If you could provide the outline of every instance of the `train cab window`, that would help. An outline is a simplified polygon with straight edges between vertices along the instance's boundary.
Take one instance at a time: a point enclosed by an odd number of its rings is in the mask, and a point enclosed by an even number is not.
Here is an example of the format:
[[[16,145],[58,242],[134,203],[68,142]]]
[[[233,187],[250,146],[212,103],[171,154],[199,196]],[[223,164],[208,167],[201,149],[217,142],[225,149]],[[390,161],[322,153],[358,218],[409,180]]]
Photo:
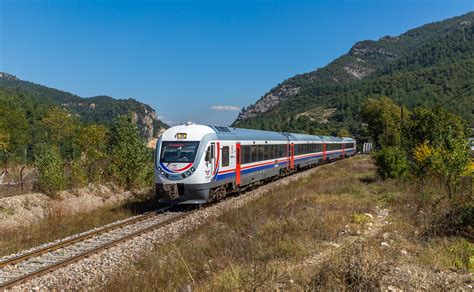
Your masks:
[[[230,158],[229,146],[223,146],[222,149],[222,158],[221,163],[222,167],[226,167],[229,166]]]
[[[161,148],[160,162],[169,163],[188,163],[193,162],[195,157],[199,142],[163,142]]]

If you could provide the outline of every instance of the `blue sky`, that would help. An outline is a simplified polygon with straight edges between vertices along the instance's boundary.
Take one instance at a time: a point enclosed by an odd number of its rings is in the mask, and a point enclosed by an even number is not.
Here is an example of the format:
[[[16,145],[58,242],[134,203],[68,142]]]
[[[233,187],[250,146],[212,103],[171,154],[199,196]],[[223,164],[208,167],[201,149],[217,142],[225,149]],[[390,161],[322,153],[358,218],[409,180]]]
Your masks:
[[[132,97],[151,105],[166,122],[175,123],[188,121],[226,125],[230,124],[239,112],[235,110],[253,103],[270,89],[290,76],[320,68],[347,51],[355,42],[366,39],[377,39],[385,35],[397,35],[409,29],[431,22],[474,11],[474,0],[411,0],[309,1],[289,0],[273,1],[267,0],[243,1],[96,1],[0,0],[0,70],[14,74],[20,78],[67,91],[83,96],[108,95],[118,98]]]

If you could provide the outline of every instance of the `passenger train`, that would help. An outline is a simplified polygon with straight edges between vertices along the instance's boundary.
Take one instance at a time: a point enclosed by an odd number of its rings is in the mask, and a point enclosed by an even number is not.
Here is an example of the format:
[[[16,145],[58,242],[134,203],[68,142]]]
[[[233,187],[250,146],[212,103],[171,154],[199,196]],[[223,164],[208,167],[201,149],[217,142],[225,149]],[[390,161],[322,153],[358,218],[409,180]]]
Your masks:
[[[155,157],[155,179],[156,193],[160,202],[175,204],[201,204],[220,199],[230,193],[245,189],[267,180],[284,176],[304,168],[312,166],[325,162],[355,155],[356,151],[356,141],[351,138],[345,138],[243,129],[237,128],[201,125],[189,123],[172,127],[165,131],[157,143]]]

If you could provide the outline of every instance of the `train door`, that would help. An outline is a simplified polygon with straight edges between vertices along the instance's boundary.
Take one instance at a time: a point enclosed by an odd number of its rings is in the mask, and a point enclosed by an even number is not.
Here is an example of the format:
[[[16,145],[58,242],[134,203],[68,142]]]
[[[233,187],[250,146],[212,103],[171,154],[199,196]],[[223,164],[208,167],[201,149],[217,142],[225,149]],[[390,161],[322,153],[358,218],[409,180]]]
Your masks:
[[[327,144],[325,143],[323,143],[323,161],[326,161],[326,152],[327,146],[326,148]]]
[[[217,172],[218,168],[219,152],[219,143],[216,143],[212,142],[210,148],[210,172],[212,177],[214,177]]]
[[[290,143],[292,144],[289,144],[289,159],[290,161],[289,160],[290,169],[293,169],[294,167],[294,143]]]
[[[239,186],[240,186],[241,182],[241,145],[240,143],[236,143],[236,168],[235,172],[236,176],[236,185]]]

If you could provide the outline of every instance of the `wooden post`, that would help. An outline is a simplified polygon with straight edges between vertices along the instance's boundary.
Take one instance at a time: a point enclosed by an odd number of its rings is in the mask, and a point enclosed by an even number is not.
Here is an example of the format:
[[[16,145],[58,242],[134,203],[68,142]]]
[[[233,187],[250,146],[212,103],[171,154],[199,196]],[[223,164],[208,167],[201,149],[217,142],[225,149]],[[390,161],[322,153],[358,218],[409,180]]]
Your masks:
[[[23,193],[24,188],[23,179],[24,179],[23,174],[23,172],[25,168],[25,166],[23,166],[20,171],[20,189]]]

